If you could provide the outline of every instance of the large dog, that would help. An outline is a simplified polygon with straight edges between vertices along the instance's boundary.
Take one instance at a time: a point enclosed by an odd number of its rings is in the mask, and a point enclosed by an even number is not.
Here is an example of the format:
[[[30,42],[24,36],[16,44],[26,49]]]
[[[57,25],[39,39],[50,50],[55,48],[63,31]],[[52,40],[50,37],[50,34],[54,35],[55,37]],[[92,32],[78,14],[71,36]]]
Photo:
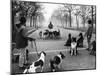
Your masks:
[[[60,52],[56,57],[55,55],[53,59],[50,59],[50,61],[49,65],[51,69],[52,72],[56,71],[56,68],[60,68],[60,66],[62,62],[62,61],[65,57],[63,53]]]
[[[25,69],[23,73],[25,74],[26,73],[35,73],[37,68],[41,68],[41,72],[43,72],[43,69],[45,61],[46,54],[43,50],[40,54],[40,56],[38,60],[32,63],[29,67]]]

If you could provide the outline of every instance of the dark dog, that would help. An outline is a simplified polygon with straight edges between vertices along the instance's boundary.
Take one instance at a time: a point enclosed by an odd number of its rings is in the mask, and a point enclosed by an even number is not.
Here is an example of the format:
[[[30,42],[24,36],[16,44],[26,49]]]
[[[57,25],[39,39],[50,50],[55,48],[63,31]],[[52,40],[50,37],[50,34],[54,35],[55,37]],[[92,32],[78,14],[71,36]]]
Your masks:
[[[63,53],[60,52],[56,57],[55,55],[53,59],[50,59],[50,61],[49,65],[51,69],[52,73],[53,72],[57,69],[55,68],[60,68],[60,66],[62,62],[62,61],[65,57]]]
[[[64,46],[71,46],[71,34],[69,33],[67,42],[66,43]]]
[[[56,31],[53,31],[53,33],[56,38],[60,36],[60,30]]]
[[[82,32],[81,34],[80,32],[79,37],[77,41],[77,47],[83,47],[83,40],[84,40]]]
[[[90,55],[96,55],[96,41],[93,41],[91,45],[92,45],[92,46],[91,50]]]

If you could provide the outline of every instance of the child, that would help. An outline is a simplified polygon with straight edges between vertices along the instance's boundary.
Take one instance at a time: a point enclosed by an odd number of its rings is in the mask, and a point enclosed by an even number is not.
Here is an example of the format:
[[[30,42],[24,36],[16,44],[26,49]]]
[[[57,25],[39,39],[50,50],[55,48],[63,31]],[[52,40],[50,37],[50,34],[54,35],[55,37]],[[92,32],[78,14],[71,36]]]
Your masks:
[[[77,41],[77,47],[83,47],[83,39],[84,41],[83,34],[81,32],[79,35],[79,39]]]
[[[69,33],[67,42],[66,43],[64,46],[71,46],[71,34]]]

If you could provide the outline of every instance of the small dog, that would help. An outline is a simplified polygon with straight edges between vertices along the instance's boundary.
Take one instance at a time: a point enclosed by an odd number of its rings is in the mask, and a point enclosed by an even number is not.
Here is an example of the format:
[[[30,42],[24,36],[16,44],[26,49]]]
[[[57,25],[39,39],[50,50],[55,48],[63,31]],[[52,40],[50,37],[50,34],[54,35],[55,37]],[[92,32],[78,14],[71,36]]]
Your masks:
[[[50,61],[49,65],[51,69],[52,72],[56,71],[56,68],[60,68],[60,66],[62,62],[62,61],[65,57],[63,53],[60,52],[56,57],[55,55],[53,59],[50,59]]]
[[[56,31],[53,31],[53,34],[55,38],[60,37],[60,30]]]
[[[71,43],[71,49],[70,47],[71,50],[70,51],[71,55],[76,55],[77,53],[77,42],[75,37],[73,37]]]
[[[71,46],[71,42],[72,38],[71,39],[71,34],[69,33],[67,42],[66,43],[64,46]]]
[[[41,68],[41,72],[43,72],[43,68],[45,61],[46,54],[43,50],[39,55],[40,56],[38,60],[32,63],[29,67],[25,69],[23,73],[25,74],[26,73],[35,73],[37,68]]]
[[[84,40],[82,32],[81,34],[80,32],[79,37],[77,41],[77,47],[83,47],[83,42]]]

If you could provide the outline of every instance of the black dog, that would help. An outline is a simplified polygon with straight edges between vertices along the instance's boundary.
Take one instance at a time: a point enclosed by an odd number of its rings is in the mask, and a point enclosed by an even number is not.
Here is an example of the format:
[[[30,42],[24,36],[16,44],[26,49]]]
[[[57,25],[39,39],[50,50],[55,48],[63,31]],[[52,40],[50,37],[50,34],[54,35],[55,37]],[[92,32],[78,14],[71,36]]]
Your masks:
[[[66,43],[64,46],[71,46],[71,34],[69,33],[67,42]]]
[[[79,39],[77,41],[77,47],[83,47],[83,39],[84,41],[83,34],[81,32],[79,35]]]
[[[60,52],[56,57],[55,55],[53,59],[50,59],[50,61],[49,65],[51,69],[52,72],[56,71],[56,68],[60,68],[60,66],[62,62],[62,61],[65,57],[63,53]]]
[[[90,55],[96,55],[96,41],[93,41],[91,45],[92,45],[92,49],[91,50]]]
[[[56,31],[53,31],[53,33],[55,37],[55,38],[60,37],[60,30]]]

